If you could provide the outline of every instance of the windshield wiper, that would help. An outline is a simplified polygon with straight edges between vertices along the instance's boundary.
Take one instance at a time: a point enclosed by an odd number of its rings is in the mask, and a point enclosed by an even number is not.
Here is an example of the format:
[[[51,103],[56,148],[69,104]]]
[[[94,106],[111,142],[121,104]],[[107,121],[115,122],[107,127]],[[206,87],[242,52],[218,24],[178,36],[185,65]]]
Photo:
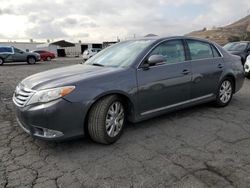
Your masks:
[[[94,63],[91,65],[96,66],[104,67],[104,65],[98,63]]]

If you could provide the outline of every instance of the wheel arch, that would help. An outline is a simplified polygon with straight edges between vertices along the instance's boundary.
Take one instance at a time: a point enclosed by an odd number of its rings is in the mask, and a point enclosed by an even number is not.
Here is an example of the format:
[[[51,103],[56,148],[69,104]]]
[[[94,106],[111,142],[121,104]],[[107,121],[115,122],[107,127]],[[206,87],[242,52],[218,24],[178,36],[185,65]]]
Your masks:
[[[36,57],[33,55],[27,55],[26,60],[27,60],[32,57],[33,58],[36,60]]]
[[[84,132],[87,136],[89,135],[88,130],[88,119],[90,111],[94,104],[95,104],[100,100],[108,96],[112,95],[116,95],[121,98],[122,101],[125,106],[125,109],[128,115],[128,120],[130,120],[134,119],[133,115],[134,115],[135,108],[134,103],[133,103],[131,98],[125,93],[121,91],[112,91],[110,92],[106,92],[101,94],[94,98],[90,104],[89,104],[87,108],[86,113],[84,120]]]
[[[233,82],[233,93],[235,93],[236,89],[236,79],[234,75],[235,74],[229,73],[227,74],[226,74],[222,77],[221,82],[227,78],[231,79]]]

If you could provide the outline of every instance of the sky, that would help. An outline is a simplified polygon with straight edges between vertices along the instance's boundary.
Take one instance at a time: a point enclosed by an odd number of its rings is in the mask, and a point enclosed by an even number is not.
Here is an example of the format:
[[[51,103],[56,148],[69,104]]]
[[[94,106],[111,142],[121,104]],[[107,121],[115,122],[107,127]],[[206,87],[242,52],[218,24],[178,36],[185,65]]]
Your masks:
[[[63,39],[74,42],[82,41],[83,42],[92,42],[115,41],[118,37],[123,40],[133,37],[140,37],[150,33],[153,33],[161,36],[182,35],[195,30],[199,30],[205,27],[210,28],[214,26],[218,27],[229,24],[247,15],[250,11],[250,4],[249,0],[139,0],[70,0],[42,0],[38,1],[30,0],[1,0],[0,13],[0,41],[29,41],[30,39],[41,42],[49,39],[54,41]]]

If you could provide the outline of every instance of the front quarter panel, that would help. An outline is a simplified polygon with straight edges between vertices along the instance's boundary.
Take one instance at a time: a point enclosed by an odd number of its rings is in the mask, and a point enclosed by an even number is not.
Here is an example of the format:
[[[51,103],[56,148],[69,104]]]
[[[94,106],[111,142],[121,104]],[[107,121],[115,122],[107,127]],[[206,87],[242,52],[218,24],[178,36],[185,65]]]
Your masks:
[[[123,69],[111,74],[103,75],[92,78],[88,80],[84,80],[77,83],[75,91],[71,94],[65,97],[65,99],[71,102],[80,102],[84,108],[84,113],[83,111],[84,116],[85,116],[92,105],[94,103],[103,96],[111,94],[120,94],[126,96],[136,107],[136,97],[137,89],[135,71],[132,67],[127,69]]]

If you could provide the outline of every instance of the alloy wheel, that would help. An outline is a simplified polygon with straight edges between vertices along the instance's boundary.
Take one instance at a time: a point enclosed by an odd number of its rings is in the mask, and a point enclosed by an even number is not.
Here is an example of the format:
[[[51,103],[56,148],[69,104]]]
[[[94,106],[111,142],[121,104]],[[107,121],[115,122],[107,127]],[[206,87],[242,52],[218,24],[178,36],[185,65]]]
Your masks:
[[[36,62],[35,58],[31,57],[28,59],[29,64],[34,64]]]
[[[109,108],[106,117],[106,123],[105,121],[106,127],[106,131],[109,137],[114,137],[118,135],[122,129],[124,122],[124,117],[125,119],[124,113],[124,109],[122,104],[120,104],[122,103],[117,101],[113,103],[112,103]]]
[[[229,102],[232,96],[232,85],[230,81],[226,80],[225,81],[224,80],[222,84],[221,84],[219,97],[221,102],[225,104]]]

